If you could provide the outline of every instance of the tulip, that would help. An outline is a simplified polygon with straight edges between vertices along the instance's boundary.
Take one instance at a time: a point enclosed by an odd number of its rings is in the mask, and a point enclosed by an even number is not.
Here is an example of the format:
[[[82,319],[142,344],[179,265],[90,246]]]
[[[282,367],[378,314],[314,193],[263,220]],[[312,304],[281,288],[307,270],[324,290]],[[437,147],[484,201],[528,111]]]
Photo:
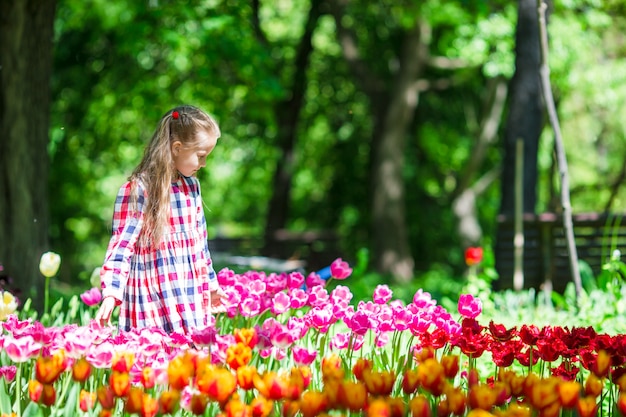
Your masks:
[[[465,259],[466,265],[471,267],[472,266],[479,264],[482,260],[483,256],[483,249],[480,247],[468,247],[465,251]]]
[[[126,399],[124,409],[125,412],[131,414],[140,413],[142,409],[143,397],[143,391],[139,388],[134,386],[129,389],[127,398]]]
[[[236,373],[237,383],[241,388],[245,390],[251,390],[254,386],[253,381],[253,377],[257,372],[256,367],[247,365],[237,368]]]
[[[45,252],[41,257],[39,267],[41,274],[45,277],[44,298],[44,312],[43,316],[47,318],[49,309],[49,294],[50,278],[54,277],[57,273],[59,269],[61,260],[60,255],[53,252]]]
[[[43,384],[50,384],[54,383],[65,369],[68,364],[63,351],[59,351],[52,356],[44,357],[38,357],[35,363],[35,375],[37,380]]]
[[[140,417],[152,417],[156,416],[159,411],[159,403],[156,399],[145,393],[144,392],[142,400],[142,407],[140,413]]]
[[[0,291],[0,321],[4,321],[8,316],[12,314],[16,311],[18,306],[17,299],[8,291]]]
[[[480,299],[475,297],[470,294],[461,294],[459,298],[458,305],[458,311],[463,317],[471,319],[475,319],[482,311],[482,303]]]
[[[120,397],[126,397],[130,391],[131,385],[129,374],[115,371],[114,370],[111,374],[109,382],[112,390],[115,396]]]
[[[47,278],[51,278],[55,276],[59,270],[61,259],[60,255],[53,252],[45,252],[41,257],[39,267],[40,271],[43,276]]]
[[[339,383],[338,400],[343,407],[353,412],[356,412],[364,409],[367,404],[368,398],[368,392],[365,385],[359,382],[342,381]]]
[[[93,306],[97,305],[101,302],[102,298],[101,292],[99,288],[94,287],[86,291],[79,295],[81,299],[87,306]]]
[[[365,415],[368,417],[391,417],[391,409],[389,404],[385,401],[383,399],[377,398],[369,404]]]
[[[248,364],[252,358],[252,349],[243,343],[239,342],[239,343],[229,346],[226,351],[226,362],[230,367],[231,369],[235,370],[241,366]]]
[[[411,417],[431,417],[432,413],[429,402],[428,398],[421,394],[420,394],[412,398],[409,402],[409,408],[411,412]]]
[[[181,394],[178,390],[170,390],[162,393],[161,394],[158,400],[159,408],[163,414],[167,414],[174,415],[178,411],[179,407]]]
[[[337,258],[336,260],[331,263],[330,268],[331,273],[331,277],[338,280],[342,280],[347,278],[352,274],[352,270],[347,262],[343,261],[341,258]]]
[[[84,358],[79,358],[74,364],[72,368],[72,376],[74,381],[81,382],[85,382],[89,377],[91,373],[91,364]]]
[[[317,416],[327,411],[328,404],[328,400],[324,393],[316,391],[306,391],[302,396],[300,403],[300,412],[303,417],[312,417]]]
[[[96,394],[92,392],[89,392],[83,389],[81,389],[79,396],[79,406],[82,411],[86,413],[90,411],[94,407],[96,399]]]
[[[274,405],[273,401],[266,399],[262,397],[254,397],[251,402],[250,407],[252,410],[252,417],[268,417],[272,413]]]

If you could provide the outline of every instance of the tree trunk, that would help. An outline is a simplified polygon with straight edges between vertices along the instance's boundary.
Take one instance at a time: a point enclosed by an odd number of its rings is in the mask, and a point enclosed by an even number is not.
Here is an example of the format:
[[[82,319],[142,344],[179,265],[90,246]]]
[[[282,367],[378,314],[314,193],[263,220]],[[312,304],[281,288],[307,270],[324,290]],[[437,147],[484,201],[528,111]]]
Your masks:
[[[536,0],[519,0],[516,34],[516,70],[510,86],[511,96],[509,111],[505,129],[503,174],[501,186],[502,190],[500,214],[513,215],[515,203],[514,189],[516,142],[521,138],[524,142],[524,197],[524,203],[523,212],[528,213],[534,213],[537,200],[536,188],[537,182],[537,157],[539,140],[544,122],[543,116],[544,110],[542,99],[539,70],[541,58]]]
[[[515,224],[511,220],[515,212],[515,187],[516,147],[519,139],[523,140],[523,182],[522,187],[523,213],[534,213],[537,200],[537,159],[539,141],[544,121],[544,107],[542,97],[540,74],[541,56],[537,7],[537,0],[518,0],[518,18],[516,30],[516,66],[515,73],[511,81],[509,110],[505,129],[503,170],[501,182],[501,196],[500,215],[510,220],[498,225],[495,252],[496,267],[500,272],[511,256],[514,246],[514,234],[512,230],[506,230],[504,226]],[[501,276],[496,283],[498,289],[512,288],[513,276]],[[524,278],[524,287],[540,287],[543,277],[529,276]]]
[[[275,239],[277,231],[286,227],[289,211],[294,159],[293,152],[296,141],[297,124],[302,107],[306,90],[306,74],[310,55],[313,50],[312,37],[321,13],[322,0],[312,0],[304,33],[299,44],[294,63],[295,70],[289,98],[276,106],[276,115],[278,126],[278,143],[281,155],[277,163],[273,178],[272,195],[269,205],[266,219],[264,245],[264,254],[268,256],[282,256],[272,250],[272,243]]]
[[[42,307],[43,279],[38,270],[39,259],[42,253],[48,250],[48,197],[47,193],[49,162],[47,153],[50,103],[50,88],[49,83],[52,69],[53,27],[56,1],[52,0],[2,0],[2,15],[0,22],[0,127],[3,136],[0,145],[0,262],[4,267],[4,273],[13,279],[20,292],[21,302],[30,297],[38,308]]]
[[[414,28],[406,33],[400,63],[400,68],[394,79],[395,80],[389,100],[381,120],[377,120],[376,126],[381,126],[375,130],[372,145],[372,178],[371,182],[372,204],[372,233],[374,253],[373,257],[377,271],[390,275],[398,282],[408,282],[413,278],[414,262],[410,249],[406,219],[405,187],[403,174],[405,145],[408,128],[413,119],[419,96],[419,91],[416,87],[416,81],[424,68],[426,54],[424,47],[422,30],[426,29],[417,21]]]

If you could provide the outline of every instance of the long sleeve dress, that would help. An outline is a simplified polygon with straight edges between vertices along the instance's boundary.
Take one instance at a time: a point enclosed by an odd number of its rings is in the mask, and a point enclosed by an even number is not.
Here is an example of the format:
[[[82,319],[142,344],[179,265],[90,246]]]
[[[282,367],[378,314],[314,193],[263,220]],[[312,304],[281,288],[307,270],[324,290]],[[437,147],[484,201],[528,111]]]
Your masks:
[[[138,198],[135,204],[130,201],[131,183],[127,182],[120,189],[115,201],[112,228],[112,234],[101,270],[101,285],[104,297],[113,296],[120,307],[119,318],[119,329],[127,331],[132,328],[157,327],[169,333],[174,332],[186,333],[195,328],[203,328],[208,326],[210,313],[210,291],[218,286],[208,247],[206,223],[198,178],[180,176],[178,180],[170,185],[171,211],[169,229],[158,248],[147,248],[139,245],[138,240],[143,224],[143,216],[147,196],[141,183],[137,183]]]

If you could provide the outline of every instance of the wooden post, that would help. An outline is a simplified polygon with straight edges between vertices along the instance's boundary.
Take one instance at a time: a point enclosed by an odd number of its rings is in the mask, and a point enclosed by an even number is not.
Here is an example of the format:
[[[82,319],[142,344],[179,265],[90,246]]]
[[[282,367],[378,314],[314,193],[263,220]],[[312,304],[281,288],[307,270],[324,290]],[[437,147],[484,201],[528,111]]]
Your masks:
[[[524,286],[524,273],[523,266],[524,244],[523,215],[523,196],[524,158],[523,150],[524,146],[523,139],[518,138],[516,145],[515,174],[515,194],[514,231],[514,267],[513,286],[515,291],[521,291]]]
[[[539,24],[542,60],[540,71],[541,81],[544,99],[547,109],[549,119],[554,132],[556,153],[561,183],[561,202],[563,209],[563,225],[566,234],[572,281],[574,282],[577,300],[578,302],[582,289],[582,285],[578,261],[578,257],[574,234],[572,216],[572,211],[570,199],[568,167],[561,133],[555,105],[551,89],[550,78],[550,73],[548,63],[548,43],[545,12],[547,8],[546,0],[539,0],[539,5],[538,9],[539,17]]]

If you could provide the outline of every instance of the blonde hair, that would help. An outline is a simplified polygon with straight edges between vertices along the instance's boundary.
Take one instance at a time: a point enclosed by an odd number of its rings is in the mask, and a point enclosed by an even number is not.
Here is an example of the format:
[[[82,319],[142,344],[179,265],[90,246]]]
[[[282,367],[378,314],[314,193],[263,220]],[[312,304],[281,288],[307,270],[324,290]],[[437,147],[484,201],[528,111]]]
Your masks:
[[[176,141],[180,141],[185,148],[195,147],[197,141],[196,134],[200,131],[204,131],[218,139],[221,134],[219,127],[215,120],[199,108],[189,105],[183,105],[172,109],[163,115],[148,145],[146,146],[142,160],[134,170],[129,179],[131,183],[131,200],[137,208],[138,191],[137,186],[138,181],[145,187],[147,198],[144,204],[144,223],[139,241],[141,246],[151,246],[158,247],[162,240],[169,223],[171,212],[170,191],[172,184],[180,175],[176,169],[172,154],[172,144]]]

